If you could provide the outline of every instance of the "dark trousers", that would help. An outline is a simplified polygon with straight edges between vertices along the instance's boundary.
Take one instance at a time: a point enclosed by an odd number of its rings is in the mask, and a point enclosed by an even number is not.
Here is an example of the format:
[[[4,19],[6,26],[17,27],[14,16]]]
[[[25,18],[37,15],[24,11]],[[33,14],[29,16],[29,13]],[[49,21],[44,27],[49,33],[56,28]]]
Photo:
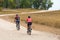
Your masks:
[[[27,30],[29,30],[30,28],[33,29],[31,27],[32,23],[33,22],[28,22],[27,25]]]
[[[19,27],[20,29],[20,22],[18,21],[16,21],[16,27]]]

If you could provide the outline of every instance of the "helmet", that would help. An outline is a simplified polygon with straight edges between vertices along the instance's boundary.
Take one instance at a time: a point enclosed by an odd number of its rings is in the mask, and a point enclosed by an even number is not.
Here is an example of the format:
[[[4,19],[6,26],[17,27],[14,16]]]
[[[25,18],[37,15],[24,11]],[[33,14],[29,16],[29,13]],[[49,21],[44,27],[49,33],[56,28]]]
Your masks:
[[[18,14],[15,15],[18,16]]]
[[[30,18],[30,16],[27,17]]]

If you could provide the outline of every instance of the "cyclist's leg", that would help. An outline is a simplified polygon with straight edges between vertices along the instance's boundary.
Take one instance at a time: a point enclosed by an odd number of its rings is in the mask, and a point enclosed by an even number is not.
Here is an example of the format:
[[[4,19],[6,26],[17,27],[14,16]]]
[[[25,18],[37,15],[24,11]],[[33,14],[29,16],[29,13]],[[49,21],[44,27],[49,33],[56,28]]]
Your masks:
[[[28,34],[31,35],[31,28],[30,23],[28,29]]]
[[[31,26],[29,21],[28,26],[28,30],[31,31]]]
[[[16,26],[17,28],[18,24],[16,21]]]
[[[20,30],[20,22],[18,22],[18,27]]]
[[[29,23],[27,23],[27,34],[29,31]]]
[[[17,23],[17,30],[20,30],[20,24],[18,20]]]
[[[31,28],[32,22],[30,22],[30,28],[32,31],[32,26]]]
[[[21,29],[19,28],[19,24],[17,20],[16,22],[16,26],[17,30]]]
[[[16,20],[16,28],[18,31],[18,22]]]

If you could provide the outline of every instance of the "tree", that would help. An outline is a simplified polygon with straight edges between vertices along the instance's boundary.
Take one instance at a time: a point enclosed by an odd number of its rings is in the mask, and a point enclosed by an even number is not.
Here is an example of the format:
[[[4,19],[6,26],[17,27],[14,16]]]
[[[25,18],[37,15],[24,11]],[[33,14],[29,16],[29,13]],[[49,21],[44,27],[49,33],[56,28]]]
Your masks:
[[[29,0],[22,0],[20,6],[22,8],[26,8],[30,7],[30,3]]]
[[[2,6],[3,0],[0,0],[0,11],[2,11]]]
[[[2,6],[2,2],[4,1],[0,0],[0,8]]]
[[[46,10],[50,8],[51,7],[52,7],[53,2],[52,4],[51,0],[2,0],[4,1],[0,0],[0,6],[3,6],[5,8],[30,8],[41,9],[45,9]],[[1,2],[2,2],[2,3],[1,4]]]
[[[4,8],[8,8],[8,0],[4,0],[3,2],[3,6]]]
[[[33,4],[33,1],[35,0],[21,0],[21,2],[20,7],[23,8],[31,8]]]
[[[8,8],[15,8],[16,6],[15,2],[14,1],[16,0],[8,0]]]
[[[36,0],[33,2],[34,8],[39,9],[45,9],[46,10],[50,8],[51,7],[52,7],[53,2],[52,4],[51,0]]]
[[[16,2],[16,8],[20,8],[20,0],[15,0]]]
[[[3,2],[5,8],[16,8],[20,6],[20,0],[4,0],[4,4]]]
[[[33,2],[34,8],[38,9],[40,5],[41,5],[43,0],[36,0]]]

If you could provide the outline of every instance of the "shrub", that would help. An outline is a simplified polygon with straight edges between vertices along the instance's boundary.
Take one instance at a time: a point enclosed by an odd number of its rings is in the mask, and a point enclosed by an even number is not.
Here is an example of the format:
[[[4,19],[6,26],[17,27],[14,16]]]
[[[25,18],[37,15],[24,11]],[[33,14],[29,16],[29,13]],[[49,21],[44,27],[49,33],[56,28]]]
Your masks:
[[[0,7],[0,11],[2,11],[2,7]]]

